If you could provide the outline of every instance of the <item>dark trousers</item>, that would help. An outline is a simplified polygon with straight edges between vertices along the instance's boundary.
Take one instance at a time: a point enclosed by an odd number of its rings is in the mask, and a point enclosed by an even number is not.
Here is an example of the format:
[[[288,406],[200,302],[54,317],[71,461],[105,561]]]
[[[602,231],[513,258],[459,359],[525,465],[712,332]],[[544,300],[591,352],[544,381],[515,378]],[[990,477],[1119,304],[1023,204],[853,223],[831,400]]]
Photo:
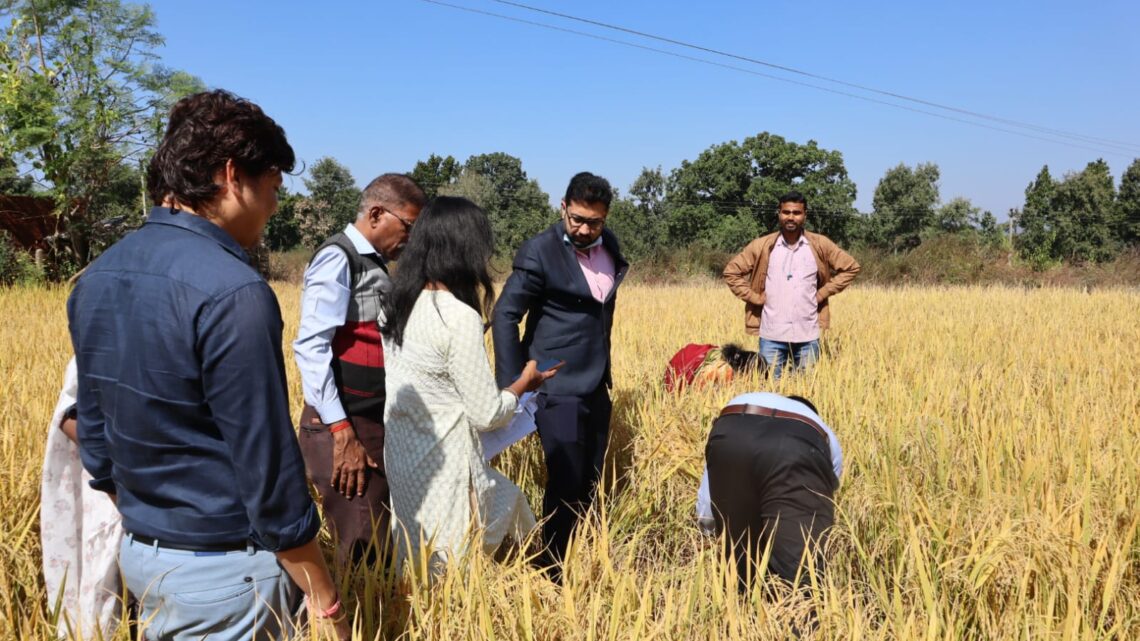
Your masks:
[[[371,564],[379,551],[382,555],[387,551],[370,549],[374,534],[377,545],[384,546],[388,538],[389,517],[389,487],[383,468],[384,427],[382,422],[367,417],[357,416],[349,417],[357,436],[367,452],[381,467],[366,470],[366,488],[363,495],[347,498],[331,486],[333,445],[333,437],[312,407],[305,405],[301,417],[300,446],[310,481],[316,488],[321,499],[324,519],[337,543],[337,559],[340,564],[367,559]]]
[[[550,562],[559,563],[564,556],[568,540],[581,514],[587,510],[592,502],[603,465],[608,442],[612,405],[606,385],[601,385],[588,396],[564,396],[543,394],[538,398],[535,419],[546,461],[547,479],[543,503],[543,535]]]
[[[802,560],[806,566],[805,547],[814,559],[816,571],[822,573],[824,536],[834,521],[833,496],[838,484],[830,460],[827,441],[811,427],[794,420],[754,415],[731,415],[716,419],[706,447],[709,487],[718,533],[726,532],[726,553],[734,556],[743,588],[754,575],[767,545],[771,544],[768,571],[794,584]],[[806,569],[799,579],[800,586],[806,582]]]

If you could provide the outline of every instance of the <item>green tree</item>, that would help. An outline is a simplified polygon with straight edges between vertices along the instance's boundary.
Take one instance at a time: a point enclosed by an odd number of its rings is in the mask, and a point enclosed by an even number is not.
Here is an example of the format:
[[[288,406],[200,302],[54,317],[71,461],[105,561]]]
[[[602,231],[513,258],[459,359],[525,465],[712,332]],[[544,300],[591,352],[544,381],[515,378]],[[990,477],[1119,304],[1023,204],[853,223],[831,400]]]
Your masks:
[[[1015,220],[1019,229],[1015,246],[1020,256],[1039,270],[1058,258],[1056,246],[1059,231],[1056,211],[1054,207],[1057,186],[1046,164],[1040,171],[1034,181],[1029,184],[1025,191],[1025,204]]]
[[[847,174],[841,152],[822,149],[812,139],[802,145],[764,131],[739,143],[735,141],[710,146],[693,161],[685,161],[671,173],[665,190],[667,240],[676,247],[698,242],[726,250],[735,249],[761,231],[775,229],[775,213],[780,195],[792,189],[802,192],[808,200],[808,227],[843,243],[849,241],[857,187]]]
[[[423,189],[428,198],[433,198],[438,194],[440,189],[452,184],[458,180],[463,167],[455,158],[449,155],[445,158],[432,153],[428,159],[417,162],[410,175]]]
[[[486,211],[497,203],[493,185],[488,177],[473,172],[461,171],[457,179],[439,188],[438,195],[460,197],[470,200]]]
[[[300,227],[296,212],[297,204],[303,198],[299,194],[289,193],[283,186],[278,193],[278,210],[269,220],[264,230],[262,238],[267,248],[273,251],[286,251],[297,247],[301,241]]]
[[[957,235],[966,240],[972,239],[983,244],[993,246],[1001,245],[1003,239],[996,218],[992,213],[974,205],[968,198],[957,197],[952,199],[937,210],[935,225],[923,231],[923,241],[942,235]]]
[[[1056,190],[1053,208],[1056,213],[1059,232],[1056,245],[1056,257],[1075,262],[1092,261],[1097,262],[1109,260],[1117,254],[1120,249],[1116,233],[1118,227],[1115,189],[1109,167],[1105,161],[1099,159],[1090,163],[1080,172],[1068,174]]]
[[[995,247],[1004,245],[1005,239],[1005,235],[995,216],[990,211],[986,210],[975,216],[971,220],[971,224],[976,231],[980,239],[987,244]]]
[[[938,222],[937,209],[940,201],[939,188],[940,171],[938,165],[933,163],[920,163],[913,169],[902,163],[888,170],[880,180],[875,190],[872,203],[873,211],[871,218],[871,243],[893,249],[912,248],[920,244],[922,231],[936,226]]]
[[[651,256],[660,250],[665,243],[666,236],[665,217],[665,200],[666,180],[659,166],[655,169],[645,168],[630,187],[630,197],[622,198],[616,192],[607,219],[607,225],[620,238],[623,254],[630,260],[640,260]]]
[[[1140,158],[1133,161],[1122,175],[1117,199],[1118,213],[1118,236],[1123,244],[1134,246],[1140,243]]]
[[[549,197],[539,186],[537,181],[528,178],[518,158],[502,152],[471,156],[465,163],[457,179],[448,186],[440,188],[440,195],[462,195],[477,203],[486,211],[491,222],[496,244],[496,252],[501,255],[510,255],[527,239],[542,230],[554,220]]]
[[[120,179],[122,166],[133,171],[150,152],[162,129],[162,121],[172,102],[186,93],[202,88],[197,78],[156,65],[155,49],[164,41],[154,29],[154,12],[146,5],[125,4],[117,0],[16,0],[5,3],[0,13],[7,25],[0,51],[0,153],[33,170],[57,200],[59,217],[65,229],[70,259],[80,266],[92,259],[99,243],[92,244],[99,216],[108,207],[99,200],[116,191],[111,184]]]
[[[971,229],[974,222],[981,216],[981,209],[975,206],[968,198],[956,197],[940,207],[937,211],[934,228],[939,233],[960,233]]]
[[[309,193],[307,197],[294,203],[294,216],[297,222],[302,244],[313,250],[330,236],[341,230],[356,218],[361,193],[350,171],[332,157],[322,157],[313,164],[303,181]]]
[[[16,163],[6,156],[0,156],[0,194],[7,195],[25,196],[35,194],[35,183],[33,178],[26,173],[22,173]]]

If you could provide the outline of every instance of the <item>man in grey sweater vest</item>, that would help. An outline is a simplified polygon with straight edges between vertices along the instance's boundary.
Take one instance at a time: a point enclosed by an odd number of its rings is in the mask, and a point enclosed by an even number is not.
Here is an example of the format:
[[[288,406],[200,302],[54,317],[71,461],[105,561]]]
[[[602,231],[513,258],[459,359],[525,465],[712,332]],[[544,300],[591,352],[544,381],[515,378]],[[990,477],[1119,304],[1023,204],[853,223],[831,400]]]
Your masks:
[[[373,180],[363,191],[356,220],[319,247],[305,272],[300,327],[293,347],[300,372],[305,403],[301,418],[300,440],[308,474],[321,496],[324,515],[337,542],[338,561],[376,558],[369,552],[372,541],[382,545],[388,534],[388,486],[383,470],[384,361],[378,323],[382,298],[391,286],[386,263],[397,258],[427,197],[412,179],[402,174],[385,174]]]

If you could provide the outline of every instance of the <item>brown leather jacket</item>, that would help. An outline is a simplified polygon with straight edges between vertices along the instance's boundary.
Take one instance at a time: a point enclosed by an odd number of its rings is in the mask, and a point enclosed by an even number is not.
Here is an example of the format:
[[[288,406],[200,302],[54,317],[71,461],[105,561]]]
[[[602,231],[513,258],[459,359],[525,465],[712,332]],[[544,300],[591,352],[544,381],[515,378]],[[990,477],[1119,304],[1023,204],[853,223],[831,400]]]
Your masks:
[[[745,302],[745,329],[749,335],[758,335],[762,309],[765,299],[765,283],[768,267],[768,259],[781,232],[776,232],[754,239],[739,254],[729,261],[723,272],[725,282],[736,296]],[[818,319],[821,330],[828,329],[830,322],[828,299],[852,283],[861,269],[857,261],[825,236],[804,230],[817,264],[817,292],[823,299],[818,308]]]

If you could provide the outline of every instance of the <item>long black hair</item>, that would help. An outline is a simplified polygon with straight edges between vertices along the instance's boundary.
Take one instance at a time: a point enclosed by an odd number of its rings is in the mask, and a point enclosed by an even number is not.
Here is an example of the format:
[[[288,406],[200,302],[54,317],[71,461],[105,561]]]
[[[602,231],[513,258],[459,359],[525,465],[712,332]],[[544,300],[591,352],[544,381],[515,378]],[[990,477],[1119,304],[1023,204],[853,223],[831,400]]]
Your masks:
[[[733,371],[743,373],[755,369],[759,369],[761,374],[766,373],[767,369],[766,361],[755,351],[745,350],[737,344],[729,343],[721,346],[721,353],[722,359],[728,363]]]
[[[385,321],[380,331],[397,345],[402,345],[409,316],[420,294],[429,283],[441,283],[458,299],[477,311],[485,320],[490,316],[494,301],[492,283],[488,268],[493,249],[493,238],[489,219],[483,210],[465,198],[440,196],[429,201],[416,220],[407,244],[399,260],[391,291],[384,300],[382,308]]]

